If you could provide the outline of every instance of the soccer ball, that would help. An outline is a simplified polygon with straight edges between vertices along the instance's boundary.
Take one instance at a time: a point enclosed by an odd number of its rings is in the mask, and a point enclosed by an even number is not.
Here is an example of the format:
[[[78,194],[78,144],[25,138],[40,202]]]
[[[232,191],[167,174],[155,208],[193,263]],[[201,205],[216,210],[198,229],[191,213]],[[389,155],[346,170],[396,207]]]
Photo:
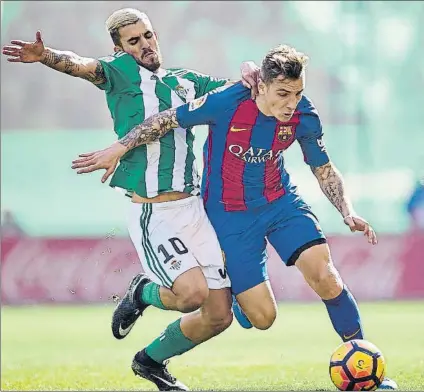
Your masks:
[[[344,391],[357,391],[361,390],[368,391],[374,390],[378,388],[384,379],[386,366],[384,357],[379,349],[374,345],[368,341],[356,339],[346,342],[337,347],[331,357],[329,369],[331,380],[338,389]]]

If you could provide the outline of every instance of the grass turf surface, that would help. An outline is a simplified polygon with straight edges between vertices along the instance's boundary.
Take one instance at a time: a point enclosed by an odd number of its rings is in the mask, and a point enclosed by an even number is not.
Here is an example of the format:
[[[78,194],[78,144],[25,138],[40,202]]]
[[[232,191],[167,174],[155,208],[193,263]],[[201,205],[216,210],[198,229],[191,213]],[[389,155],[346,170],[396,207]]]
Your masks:
[[[127,338],[121,341],[114,340],[110,330],[110,321],[113,308],[109,305],[94,306],[53,306],[3,307],[1,313],[1,390],[156,390],[155,386],[147,381],[136,378],[129,367],[135,353],[146,345],[162,331],[168,323],[179,317],[179,313],[162,311],[152,308],[148,309]],[[170,371],[193,390],[335,390],[328,376],[328,362],[333,349],[341,343],[333,330],[324,306],[320,303],[308,304],[287,303],[281,305],[276,323],[268,331],[244,330],[235,323],[223,334],[185,354],[172,360],[169,366]],[[424,302],[383,302],[360,304],[366,337],[382,350],[388,365],[387,374],[396,380],[401,390],[424,390]]]

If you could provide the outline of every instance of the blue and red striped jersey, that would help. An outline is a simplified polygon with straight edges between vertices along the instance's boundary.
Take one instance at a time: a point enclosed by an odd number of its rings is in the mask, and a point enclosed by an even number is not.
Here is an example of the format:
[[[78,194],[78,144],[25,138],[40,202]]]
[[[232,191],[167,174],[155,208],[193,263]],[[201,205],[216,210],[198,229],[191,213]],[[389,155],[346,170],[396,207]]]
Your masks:
[[[177,108],[177,119],[179,124],[185,128],[203,124],[209,124],[209,133],[204,148],[204,169],[202,181],[202,194],[208,206],[212,203],[221,203],[226,211],[241,211],[269,203],[296,189],[292,184],[284,165],[283,153],[296,140],[300,143],[306,164],[318,167],[330,161],[322,138],[323,134],[319,116],[311,101],[304,95],[289,122],[280,122],[274,117],[267,116],[260,112],[254,100],[251,99],[250,90],[238,83],[222,91],[209,94]]]

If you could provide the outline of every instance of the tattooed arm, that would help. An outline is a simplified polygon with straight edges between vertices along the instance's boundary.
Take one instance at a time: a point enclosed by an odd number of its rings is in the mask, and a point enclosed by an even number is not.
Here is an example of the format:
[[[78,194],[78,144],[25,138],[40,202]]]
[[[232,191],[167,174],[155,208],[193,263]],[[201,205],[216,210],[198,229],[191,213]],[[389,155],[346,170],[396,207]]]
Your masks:
[[[354,214],[352,203],[346,193],[344,182],[341,174],[331,161],[322,166],[310,168],[316,177],[323,192],[344,218]]]
[[[197,125],[208,124],[212,124],[226,109],[227,102],[225,96],[229,94],[229,89],[212,94],[210,93],[177,108],[169,109],[154,115],[146,119],[143,123],[136,126],[122,138],[118,140],[119,144],[129,150],[141,145],[150,143],[162,137],[172,129],[180,127],[184,129],[188,129]]]
[[[97,60],[90,58],[82,57],[70,51],[60,51],[49,48],[45,48],[41,56],[40,62],[45,65],[60,72],[87,80],[95,84],[100,84],[105,83],[106,79],[102,64]]]
[[[41,32],[37,31],[34,43],[18,40],[12,40],[10,45],[4,46],[2,53],[8,57],[7,60],[12,63],[15,62],[30,63],[39,62],[51,68],[63,73],[85,79],[97,85],[105,83],[106,79],[102,65],[98,60],[82,57],[72,52],[66,51],[60,51],[45,47],[41,36]]]
[[[176,113],[176,109],[170,109],[152,116],[139,125],[135,127],[122,138],[115,142],[109,147],[103,150],[88,153],[80,154],[79,159],[72,161],[72,169],[81,169],[76,172],[79,174],[92,172],[101,169],[106,169],[106,172],[102,178],[102,182],[105,182],[109,176],[113,173],[121,157],[125,155],[130,150],[136,147],[156,140],[163,136],[170,130],[179,126]]]
[[[342,215],[344,224],[348,226],[352,232],[358,231],[362,232],[368,238],[368,242],[372,244],[377,244],[377,238],[374,230],[370,224],[364,219],[357,215],[347,194],[342,176],[330,159],[324,142],[321,122],[318,113],[309,98],[303,97],[299,106],[304,112],[303,118],[298,128],[298,140],[301,146],[303,153],[305,162],[310,166],[312,171],[316,177],[323,192],[330,201]]]
[[[349,227],[352,232],[358,231],[362,232],[367,238],[369,243],[374,245],[378,243],[376,234],[372,226],[364,219],[356,214],[354,210],[351,202],[346,192],[343,179],[341,174],[331,161],[319,167],[311,167],[312,171],[316,177],[323,192],[342,215],[344,223]]]
[[[130,150],[138,146],[152,142],[159,139],[171,130],[180,126],[177,119],[176,108],[172,109],[169,109],[154,115],[147,119],[141,124],[137,125],[122,138],[117,141],[128,150]]]
[[[204,124],[214,124],[216,120],[224,113],[228,102],[224,98],[229,90],[211,95],[206,95],[177,108],[169,109],[154,115],[146,119],[143,123],[136,126],[132,129],[123,137],[105,149],[88,153],[80,154],[78,159],[72,162],[72,169],[78,169],[77,174],[89,173],[101,169],[106,169],[106,172],[102,178],[102,182],[105,182],[109,176],[113,173],[120,159],[130,150],[142,145],[153,142],[162,137],[172,129],[180,127],[184,129],[189,129],[194,126]]]

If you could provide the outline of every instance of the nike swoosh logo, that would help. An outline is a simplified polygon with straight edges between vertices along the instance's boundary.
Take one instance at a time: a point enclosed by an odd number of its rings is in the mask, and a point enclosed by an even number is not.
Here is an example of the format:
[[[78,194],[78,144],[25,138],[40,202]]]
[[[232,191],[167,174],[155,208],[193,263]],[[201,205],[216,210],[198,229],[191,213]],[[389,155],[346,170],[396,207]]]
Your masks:
[[[343,335],[343,337],[345,340],[349,340],[359,333],[360,331],[360,330],[359,328],[356,332],[351,335]]]
[[[175,384],[172,383],[156,375],[152,374],[151,376],[152,376],[159,380],[165,384],[169,386],[174,387],[176,386],[184,390],[188,390],[187,386],[186,386],[180,382],[181,381],[176,380]]]
[[[135,322],[131,324],[126,328],[124,330],[120,324],[119,329],[119,333],[121,336],[125,336],[129,333],[133,326],[134,326]]]
[[[232,132],[236,132],[247,131],[247,129],[241,128],[235,128],[233,125],[230,130]]]

